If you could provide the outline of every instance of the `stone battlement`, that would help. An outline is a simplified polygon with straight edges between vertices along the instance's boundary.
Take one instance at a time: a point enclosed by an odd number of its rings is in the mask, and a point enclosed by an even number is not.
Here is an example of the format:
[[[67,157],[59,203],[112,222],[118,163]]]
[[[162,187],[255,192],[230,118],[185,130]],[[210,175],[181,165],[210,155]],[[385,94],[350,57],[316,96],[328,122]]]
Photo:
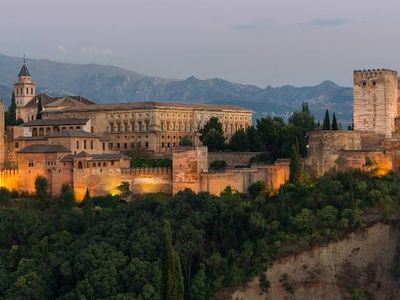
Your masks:
[[[353,74],[355,78],[365,78],[363,79],[371,78],[375,78],[379,77],[383,75],[396,75],[397,77],[397,71],[388,69],[365,69],[363,70],[355,70],[354,69]]]
[[[133,168],[121,169],[121,173],[124,175],[136,175],[140,176],[140,175],[159,174],[170,174],[172,173],[172,169],[168,167],[158,167],[152,168],[144,167],[142,168]]]

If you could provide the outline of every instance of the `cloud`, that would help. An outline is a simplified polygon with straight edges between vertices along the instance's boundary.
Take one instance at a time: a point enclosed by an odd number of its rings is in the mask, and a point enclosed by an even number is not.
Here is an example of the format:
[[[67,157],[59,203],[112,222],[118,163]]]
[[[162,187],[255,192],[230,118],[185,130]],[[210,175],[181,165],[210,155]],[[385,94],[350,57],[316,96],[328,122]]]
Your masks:
[[[57,48],[58,51],[65,55],[69,54],[68,53],[68,50],[63,46],[62,45],[58,45]]]
[[[260,21],[248,22],[250,23],[245,23],[234,25],[232,29],[235,31],[260,31],[273,28],[274,27],[274,23],[272,21],[268,20],[258,20]]]
[[[350,24],[352,22],[348,19],[336,18],[327,18],[323,19],[317,19],[311,20],[307,22],[300,24],[300,26],[307,27],[314,27],[318,28],[329,27],[334,27],[346,25]]]
[[[93,46],[91,47],[83,47],[79,50],[82,54],[91,55],[112,56],[115,55],[113,51],[109,49],[105,48],[100,48]]]

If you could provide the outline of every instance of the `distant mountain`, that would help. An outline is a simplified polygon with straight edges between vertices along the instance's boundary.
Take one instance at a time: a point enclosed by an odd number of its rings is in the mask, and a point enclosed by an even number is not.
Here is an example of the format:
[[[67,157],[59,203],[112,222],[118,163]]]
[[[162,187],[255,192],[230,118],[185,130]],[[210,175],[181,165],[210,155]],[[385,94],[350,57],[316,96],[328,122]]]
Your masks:
[[[171,79],[147,76],[114,66],[91,64],[80,65],[56,62],[44,59],[29,59],[28,67],[38,87],[38,92],[45,91],[51,95],[82,95],[100,103],[157,100],[192,102],[201,102],[239,105],[254,110],[257,118],[264,115],[277,115],[286,117],[299,108],[303,102],[308,102],[312,111],[318,119],[322,119],[325,109],[335,111],[339,119],[344,122],[352,121],[352,89],[339,86],[331,81],[325,81],[318,85],[309,87],[300,87],[288,86],[262,88],[252,85],[237,84],[218,78],[202,80],[192,76],[184,80]],[[21,67],[21,58],[7,56],[0,53],[0,97],[5,99],[8,106],[13,82]]]

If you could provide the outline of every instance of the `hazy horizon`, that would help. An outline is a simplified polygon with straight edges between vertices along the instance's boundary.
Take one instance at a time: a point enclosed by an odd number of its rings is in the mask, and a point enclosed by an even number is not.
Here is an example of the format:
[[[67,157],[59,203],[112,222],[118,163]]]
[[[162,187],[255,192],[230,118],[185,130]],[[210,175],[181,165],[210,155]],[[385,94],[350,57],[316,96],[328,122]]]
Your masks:
[[[0,33],[2,37],[0,52],[7,55],[21,57],[25,51],[28,58],[41,58],[70,63],[94,63],[119,66],[142,74],[161,77],[183,79],[193,75],[201,79],[216,77],[239,83],[256,85],[260,87],[289,85],[300,86],[313,86],[325,80],[331,80],[343,86],[351,86],[352,69],[388,68],[399,70],[400,65],[396,60],[400,42],[395,39],[400,23],[396,14],[400,7],[400,2],[392,0],[378,2],[355,0],[350,2],[342,0],[328,1],[305,0],[297,2],[285,0],[279,2],[256,0],[251,1],[227,0],[218,1],[162,0],[73,1],[61,0],[12,1],[6,0],[0,12]]]

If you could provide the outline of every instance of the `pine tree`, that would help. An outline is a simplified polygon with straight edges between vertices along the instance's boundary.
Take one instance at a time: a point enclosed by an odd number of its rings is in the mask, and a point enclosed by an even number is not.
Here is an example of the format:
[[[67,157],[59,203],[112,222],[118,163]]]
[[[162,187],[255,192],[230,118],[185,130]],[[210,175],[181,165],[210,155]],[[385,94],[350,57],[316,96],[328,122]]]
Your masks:
[[[162,300],[184,300],[184,289],[183,280],[179,258],[178,253],[173,249],[172,241],[170,223],[166,220],[164,227],[164,231],[163,250],[161,260],[161,270],[162,272],[161,277],[160,294]]]
[[[321,127],[320,122],[318,119],[317,126],[315,127],[320,128]]]
[[[332,128],[330,129],[334,130],[338,130],[338,126],[337,121],[335,114],[336,113],[333,113],[332,124]]]
[[[15,125],[17,124],[16,111],[16,103],[14,90],[12,94],[11,104],[9,108],[9,121],[10,125]]]
[[[290,167],[289,181],[292,183],[298,183],[300,179],[301,175],[302,164],[301,163],[301,158],[299,152],[298,143],[295,144],[297,145],[293,145],[291,151],[289,169]]]
[[[36,119],[42,119],[43,108],[42,99],[43,98],[40,98],[38,103],[37,114]]]
[[[327,109],[326,111],[323,123],[323,128],[321,129],[326,130],[330,130],[331,128],[329,115],[329,111]]]

